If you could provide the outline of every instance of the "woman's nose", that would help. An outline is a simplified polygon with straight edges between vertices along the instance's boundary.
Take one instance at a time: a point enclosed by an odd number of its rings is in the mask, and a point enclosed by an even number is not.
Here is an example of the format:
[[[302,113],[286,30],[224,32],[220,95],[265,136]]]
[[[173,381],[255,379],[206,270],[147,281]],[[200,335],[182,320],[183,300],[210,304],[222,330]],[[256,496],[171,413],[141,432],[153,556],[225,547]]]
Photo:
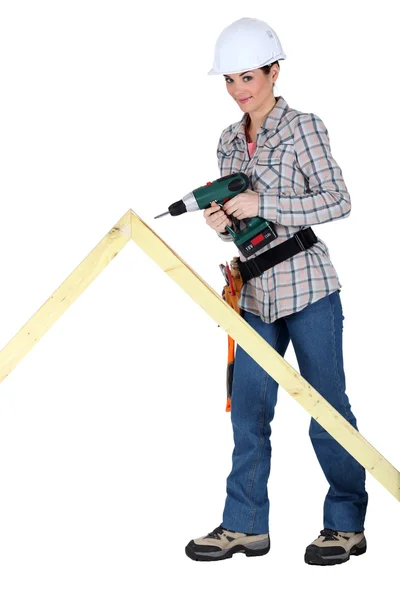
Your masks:
[[[241,86],[238,86],[233,88],[232,93],[235,97],[244,97],[245,91]]]

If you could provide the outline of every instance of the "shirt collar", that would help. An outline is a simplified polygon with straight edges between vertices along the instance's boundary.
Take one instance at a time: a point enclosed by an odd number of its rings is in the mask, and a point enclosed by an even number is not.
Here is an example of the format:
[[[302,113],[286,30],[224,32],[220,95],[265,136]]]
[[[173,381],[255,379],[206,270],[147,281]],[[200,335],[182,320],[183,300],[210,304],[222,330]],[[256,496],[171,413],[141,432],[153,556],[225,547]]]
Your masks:
[[[284,114],[288,109],[288,104],[281,95],[276,98],[276,104],[266,117],[260,128],[266,132],[272,132],[276,131],[281,121]],[[245,130],[248,113],[245,113],[242,118],[234,128],[228,143],[230,143],[237,137],[246,140]]]

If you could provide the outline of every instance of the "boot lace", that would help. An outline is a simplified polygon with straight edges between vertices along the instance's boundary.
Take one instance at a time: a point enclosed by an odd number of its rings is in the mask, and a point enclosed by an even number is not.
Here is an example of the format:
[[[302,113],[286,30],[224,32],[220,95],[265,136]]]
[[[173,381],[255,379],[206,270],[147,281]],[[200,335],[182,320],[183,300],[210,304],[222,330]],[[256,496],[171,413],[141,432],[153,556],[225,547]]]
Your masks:
[[[324,529],[320,531],[320,537],[324,537],[324,541],[338,541],[338,532],[331,529],[325,528]]]
[[[224,528],[220,525],[221,526],[216,527],[213,531],[206,536],[208,538],[221,539],[221,535],[224,531]]]

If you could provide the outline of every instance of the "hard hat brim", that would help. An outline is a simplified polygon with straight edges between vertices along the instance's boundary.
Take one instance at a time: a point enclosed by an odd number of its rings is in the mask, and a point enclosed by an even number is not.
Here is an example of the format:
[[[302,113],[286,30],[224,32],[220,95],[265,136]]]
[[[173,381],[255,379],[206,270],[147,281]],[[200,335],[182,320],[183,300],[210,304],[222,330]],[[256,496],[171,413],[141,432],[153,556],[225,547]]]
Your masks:
[[[229,72],[232,74],[244,72],[254,70],[273,63],[279,60],[285,60],[286,58],[286,54],[282,52],[275,57],[273,57],[269,60],[260,65],[247,68],[242,68],[236,71],[231,71]],[[227,71],[221,72],[213,68],[208,72],[208,75],[216,75],[227,74],[229,71]]]

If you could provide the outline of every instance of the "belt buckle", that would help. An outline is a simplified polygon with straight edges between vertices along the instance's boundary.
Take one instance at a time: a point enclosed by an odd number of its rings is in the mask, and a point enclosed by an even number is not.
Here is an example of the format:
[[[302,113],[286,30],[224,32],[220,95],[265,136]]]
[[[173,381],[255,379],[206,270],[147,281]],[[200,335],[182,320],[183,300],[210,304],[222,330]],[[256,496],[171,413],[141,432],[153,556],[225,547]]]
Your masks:
[[[304,251],[306,249],[298,233],[295,233],[294,236],[295,239],[300,248],[300,249]]]
[[[262,275],[263,271],[261,271],[257,264],[256,259],[252,259],[249,261],[245,261],[246,266],[252,277],[257,277]],[[254,261],[256,262],[251,262]]]

